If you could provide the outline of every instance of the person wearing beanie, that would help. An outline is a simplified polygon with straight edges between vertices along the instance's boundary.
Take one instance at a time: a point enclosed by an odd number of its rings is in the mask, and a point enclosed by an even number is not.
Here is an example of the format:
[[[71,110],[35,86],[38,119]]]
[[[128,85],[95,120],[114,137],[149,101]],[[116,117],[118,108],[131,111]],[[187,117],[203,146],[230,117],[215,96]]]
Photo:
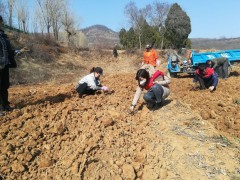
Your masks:
[[[80,98],[82,98],[84,94],[91,95],[96,94],[94,93],[98,90],[108,91],[108,87],[106,86],[102,86],[100,82],[100,76],[103,75],[103,69],[100,67],[94,67],[90,70],[90,74],[87,75],[80,79],[76,87],[76,91],[78,92]]]

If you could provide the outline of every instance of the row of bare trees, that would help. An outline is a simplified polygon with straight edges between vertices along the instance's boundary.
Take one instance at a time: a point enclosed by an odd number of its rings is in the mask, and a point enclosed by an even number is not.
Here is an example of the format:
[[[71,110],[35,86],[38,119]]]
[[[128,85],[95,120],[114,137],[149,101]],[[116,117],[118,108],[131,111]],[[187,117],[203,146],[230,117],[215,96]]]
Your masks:
[[[69,1],[65,0],[0,0],[0,10],[1,14],[4,18],[5,22],[8,26],[17,28],[22,31],[27,32],[47,34],[53,36],[55,40],[61,40],[64,33],[65,39],[71,44],[76,37],[79,36],[79,31],[78,33],[79,25],[78,20],[74,12],[70,10],[69,5]]]

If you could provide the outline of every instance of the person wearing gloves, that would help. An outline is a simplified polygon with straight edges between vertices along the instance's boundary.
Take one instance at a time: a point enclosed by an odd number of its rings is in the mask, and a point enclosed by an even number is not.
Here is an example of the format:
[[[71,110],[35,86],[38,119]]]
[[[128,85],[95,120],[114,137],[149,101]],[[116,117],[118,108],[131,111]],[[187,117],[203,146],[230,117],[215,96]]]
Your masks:
[[[214,69],[208,67],[204,64],[200,65],[199,65],[198,69],[195,72],[195,76],[193,80],[193,83],[195,83],[194,88],[195,90],[196,86],[196,83],[199,82],[200,86],[200,90],[202,90],[208,88],[211,92],[215,90],[218,84],[218,76]]]
[[[147,44],[146,47],[146,51],[144,52],[142,65],[146,64],[150,64],[155,67],[158,66],[160,66],[160,59],[159,61],[157,53],[155,49],[153,49],[151,45]]]
[[[106,86],[102,86],[100,82],[100,76],[103,75],[103,69],[100,67],[94,67],[90,70],[90,74],[89,74],[85,76],[81,79],[79,81],[76,87],[76,91],[78,92],[80,98],[82,98],[84,94],[93,95],[98,90],[108,91],[108,87]]]
[[[143,90],[147,90],[143,97],[147,104],[149,109],[157,107],[156,108],[169,96],[170,92],[169,85],[171,81],[169,77],[168,77],[162,72],[158,70],[155,70],[153,66],[148,64],[149,65],[144,65],[137,71],[135,79],[138,81],[138,86],[130,107],[130,111],[133,111],[140,97]]]

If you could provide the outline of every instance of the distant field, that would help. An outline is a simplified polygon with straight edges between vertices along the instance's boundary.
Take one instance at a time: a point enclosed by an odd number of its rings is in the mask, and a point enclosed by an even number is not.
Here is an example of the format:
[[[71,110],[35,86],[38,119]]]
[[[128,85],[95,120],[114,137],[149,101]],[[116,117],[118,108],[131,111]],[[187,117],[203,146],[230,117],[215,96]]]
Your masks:
[[[225,39],[227,38],[221,39],[215,39],[197,38],[193,38],[192,40],[191,38],[192,44],[192,48],[195,49],[239,49],[240,47],[240,38],[231,38]]]

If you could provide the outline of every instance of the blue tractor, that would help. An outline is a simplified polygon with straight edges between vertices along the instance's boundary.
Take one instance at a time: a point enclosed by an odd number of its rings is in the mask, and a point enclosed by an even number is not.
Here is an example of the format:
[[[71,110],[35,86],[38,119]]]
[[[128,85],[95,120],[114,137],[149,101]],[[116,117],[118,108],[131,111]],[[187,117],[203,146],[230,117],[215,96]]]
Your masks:
[[[239,63],[240,61],[240,49],[235,49],[233,50],[223,50],[212,52],[201,52],[199,53],[193,50],[189,59],[182,59],[181,56],[180,56],[175,53],[170,53],[168,56],[168,62],[167,66],[169,74],[172,77],[177,77],[179,73],[184,73],[192,75],[196,72],[195,71],[200,64],[205,64],[207,60],[211,60],[217,58],[224,57],[228,58],[229,64],[229,74],[231,70],[231,66],[235,63]]]

